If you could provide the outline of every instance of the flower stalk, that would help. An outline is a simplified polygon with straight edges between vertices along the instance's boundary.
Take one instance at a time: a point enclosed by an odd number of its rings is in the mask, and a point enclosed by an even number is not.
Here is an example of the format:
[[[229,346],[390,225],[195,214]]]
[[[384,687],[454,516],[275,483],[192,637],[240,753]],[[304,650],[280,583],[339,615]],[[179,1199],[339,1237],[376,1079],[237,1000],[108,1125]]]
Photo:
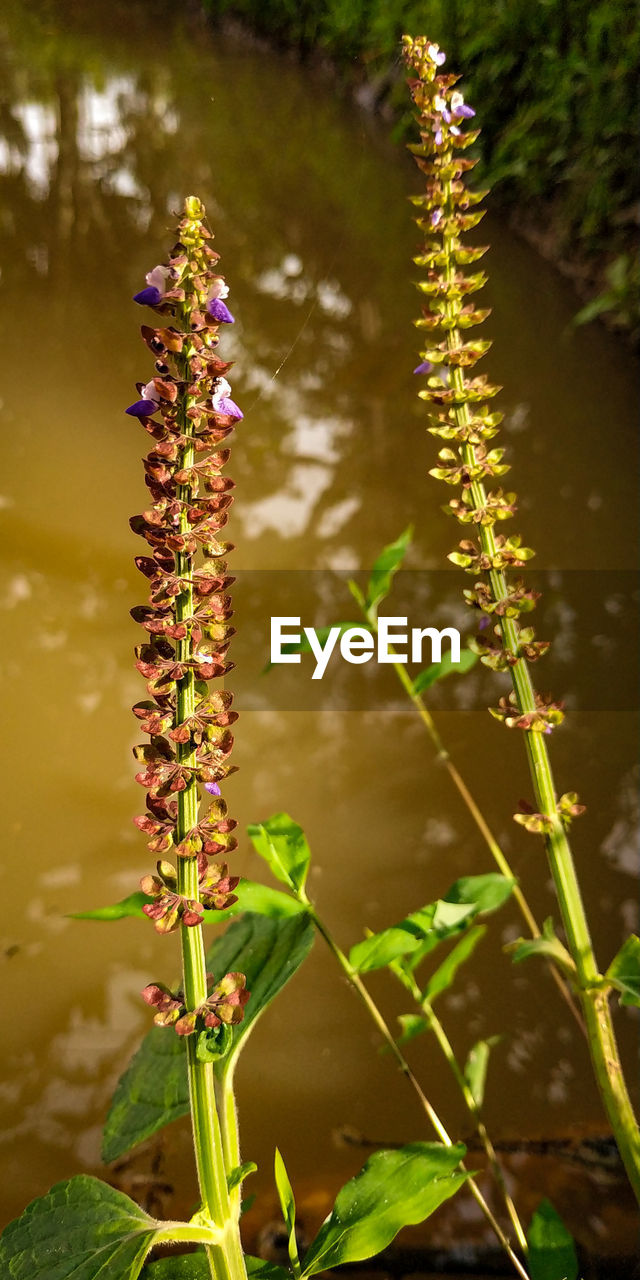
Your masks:
[[[450,1147],[455,1145],[444,1124],[424,1091],[391,1031],[385,1018],[359,974],[339,945],[303,889],[299,889],[295,895],[308,912],[315,927],[324,940],[394,1057],[400,1070],[412,1089],[437,1136],[444,1145]],[[495,1234],[500,1244],[521,1280],[529,1280],[529,1274],[476,1183],[472,1174],[468,1182],[469,1190]],[[522,1235],[526,1252],[526,1239],[518,1221],[519,1231]],[[465,1170],[465,1164],[461,1163],[460,1167]]]
[[[404,662],[397,660],[392,665],[400,683],[410,700],[426,730],[437,753],[437,762],[443,765],[475,824],[501,873],[511,879],[517,879],[505,855],[470,790],[451,757],[421,693],[417,692]],[[583,1034],[587,1035],[585,1025],[566,980],[553,962],[549,960],[548,968],[558,990]],[[539,925],[519,884],[515,882],[513,895],[527,928],[534,939],[542,937]],[[349,585],[352,594],[362,611],[373,634],[378,635],[378,619],[375,607],[368,608],[365,597],[356,583],[352,581]]]
[[[538,812],[527,809],[515,817],[524,826],[543,835],[571,956],[597,1083],[631,1183],[640,1202],[640,1133],[624,1078],[612,1022],[608,984],[598,970],[567,833],[571,818],[583,811],[573,792],[557,799],[546,740],[563,718],[562,706],[536,693],[528,666],[548,650],[548,642],[536,640],[533,628],[522,625],[522,615],[533,609],[538,595],[507,575],[523,566],[534,553],[516,537],[496,533],[494,526],[514,516],[517,495],[485,487],[485,478],[504,475],[503,448],[488,448],[503,415],[489,412],[488,402],[501,390],[483,376],[471,377],[467,373],[491,346],[486,340],[465,340],[465,330],[482,322],[488,314],[465,300],[487,282],[483,272],[467,275],[460,269],[482,257],[487,248],[464,245],[462,235],[479,222],[483,214],[473,208],[487,193],[469,191],[464,175],[476,162],[458,153],[476,140],[477,131],[462,133],[461,124],[475,114],[454,86],[460,77],[440,73],[445,54],[425,39],[404,37],[404,57],[413,77],[408,84],[417,112],[421,141],[410,148],[427,179],[426,194],[412,198],[421,211],[417,222],[426,239],[416,264],[427,269],[427,278],[418,285],[429,301],[416,325],[431,336],[416,372],[427,377],[427,389],[419,393],[430,405],[431,433],[457,447],[442,447],[433,477],[462,490],[445,509],[461,523],[476,529],[477,539],[464,539],[448,559],[478,579],[465,596],[469,605],[484,616],[474,646],[487,666],[510,674],[514,691],[491,712],[508,727],[523,731]]]
[[[221,445],[243,415],[230,397],[225,375],[231,366],[217,355],[220,325],[234,322],[224,300],[228,293],[204,221],[204,208],[196,198],[188,197],[169,262],[153,269],[135,300],[174,322],[161,328],[142,326],[142,337],[156,358],[154,378],[139,389],[140,398],[125,411],[140,421],[155,443],[144,464],[152,507],[131,521],[133,530],[147,540],[152,554],[136,557],[137,566],[150,583],[150,602],[131,611],[150,637],[137,651],[137,668],[146,679],[150,698],[133,709],[150,740],[133,752],[144,767],[136,778],[147,790],[147,810],[135,823],[149,838],[149,850],[160,855],[155,874],[142,877],[142,889],[156,900],[143,908],[159,933],[180,932],[183,988],[177,992],[153,983],[142,992],[158,1023],[185,1038],[194,1149],[201,1201],[197,1222],[217,1230],[214,1243],[205,1243],[211,1274],[221,1280],[244,1280],[246,1273],[238,1229],[239,1201],[228,1193],[229,1154],[226,1148],[216,1102],[213,1063],[248,999],[244,974],[207,974],[203,929],[203,908],[222,909],[234,902],[238,879],[211,858],[237,847],[220,784],[232,770],[227,762],[233,745],[231,695],[223,689],[209,690],[208,681],[223,678],[231,669],[226,656],[233,630],[226,557],[233,548],[218,537],[227,521],[233,483],[221,474],[230,452]],[[201,814],[201,787],[210,804]]]

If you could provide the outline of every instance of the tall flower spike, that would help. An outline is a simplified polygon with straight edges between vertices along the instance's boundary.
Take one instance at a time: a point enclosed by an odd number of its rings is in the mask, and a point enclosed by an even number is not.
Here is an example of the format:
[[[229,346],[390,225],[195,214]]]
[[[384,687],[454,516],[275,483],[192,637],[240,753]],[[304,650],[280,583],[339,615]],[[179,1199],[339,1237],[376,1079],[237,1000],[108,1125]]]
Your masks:
[[[507,571],[520,567],[534,554],[515,537],[496,536],[495,524],[513,517],[516,496],[497,487],[486,492],[485,482],[506,473],[502,448],[488,448],[503,414],[489,411],[488,401],[500,390],[485,377],[468,374],[491,344],[485,340],[463,340],[463,332],[484,320],[489,313],[466,300],[487,281],[483,273],[464,274],[464,268],[482,256],[486,248],[465,246],[461,237],[484,216],[474,208],[487,192],[469,192],[464,177],[476,162],[460,154],[478,137],[475,131],[463,133],[459,125],[473,114],[455,87],[458,76],[438,73],[444,59],[439,49],[424,38],[403,37],[404,57],[412,75],[409,84],[420,130],[420,143],[410,147],[426,180],[426,192],[412,199],[421,212],[416,222],[426,237],[416,264],[427,269],[427,278],[418,284],[427,299],[417,326],[428,334],[428,348],[420,353],[421,361],[442,367],[443,376],[428,376],[426,388],[418,393],[430,405],[431,433],[456,447],[443,447],[432,476],[462,490],[445,509],[467,527],[476,525],[477,539],[465,538],[448,558],[474,576],[483,575],[465,595],[470,606],[485,616],[475,646],[486,665],[509,672],[514,690],[492,713],[507,726],[523,732],[537,807],[522,825],[543,835],[582,1006],[596,1079],[628,1174],[640,1203],[640,1128],[634,1114],[619,1057],[608,1000],[607,978],[599,973],[566,829],[569,820],[582,811],[574,792],[558,799],[547,749],[547,738],[563,718],[561,706],[535,692],[528,664],[544,654],[548,644],[535,640],[532,627],[521,625],[521,616],[535,606],[535,593],[507,579]]]
[[[141,887],[153,900],[144,910],[161,934],[178,929],[200,932],[204,908],[222,909],[234,902],[238,878],[229,875],[225,864],[208,866],[209,857],[232,852],[237,844],[220,785],[233,769],[228,762],[233,744],[232,726],[237,717],[228,690],[208,688],[208,681],[224,678],[232,668],[226,657],[233,632],[227,556],[233,545],[220,540],[232,501],[233,482],[222,474],[230,453],[223,444],[241,417],[226,377],[231,365],[217,354],[220,325],[234,322],[223,300],[230,290],[217,270],[219,255],[212,249],[200,201],[188,198],[169,262],[152,268],[135,300],[169,319],[160,328],[142,325],[142,337],[155,359],[154,377],[137,387],[141,398],[126,409],[149,433],[154,445],[143,462],[151,507],[131,521],[132,528],[149,544],[149,554],[138,556],[135,563],[149,584],[149,602],[131,610],[149,636],[136,650],[137,668],[147,681],[148,698],[133,709],[150,741],[133,749],[141,768],[136,780],[147,790],[147,812],[135,820],[154,854],[174,854],[177,866],[163,859],[157,863],[157,874],[143,877]],[[199,991],[185,983],[184,1015],[203,1029],[207,1024],[203,963]],[[160,1006],[165,1025],[175,1025],[177,1017],[166,1017],[169,1006]],[[209,805],[200,813],[200,785]],[[242,1016],[242,1001],[233,1017]]]

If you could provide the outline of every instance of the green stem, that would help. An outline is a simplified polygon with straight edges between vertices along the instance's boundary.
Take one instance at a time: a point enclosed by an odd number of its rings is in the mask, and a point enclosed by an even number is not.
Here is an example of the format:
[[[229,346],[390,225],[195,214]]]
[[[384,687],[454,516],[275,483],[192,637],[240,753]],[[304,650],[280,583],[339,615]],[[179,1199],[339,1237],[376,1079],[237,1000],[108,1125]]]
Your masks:
[[[234,1071],[232,1066],[225,1069],[221,1077],[215,1077],[217,1107],[220,1121],[225,1166],[227,1175],[241,1164],[237,1115],[233,1084]],[[242,1192],[240,1184],[229,1193],[231,1206],[235,1217],[239,1220]]]
[[[187,1036],[187,1065],[194,1150],[203,1214],[222,1231],[221,1244],[207,1246],[206,1251],[213,1280],[246,1280],[246,1271],[236,1217],[233,1212],[228,1191],[220,1123],[216,1103],[213,1063],[200,1061],[197,1056],[197,1035]],[[184,1000],[188,1012],[199,1008],[207,998],[206,959],[202,925],[187,927],[180,925]],[[178,845],[198,822],[199,802],[196,778],[179,794],[175,840]],[[176,601],[176,619],[181,622],[193,612],[192,557],[181,551],[176,557],[176,573],[187,580]],[[199,901],[198,865],[196,857],[178,857],[177,888],[180,895]],[[195,673],[190,667],[177,686],[176,725],[195,713],[196,704]],[[179,423],[184,436],[192,435],[192,424],[186,413],[192,401],[182,394],[179,406]],[[195,748],[189,743],[178,745],[177,760],[193,768],[197,763]],[[177,660],[190,660],[193,656],[193,643],[189,628],[186,638],[176,643]],[[182,451],[181,466],[186,469],[193,464],[195,453],[193,444],[186,444]],[[189,350],[186,342],[180,361],[182,377],[187,379]],[[177,486],[177,497],[184,502],[191,496],[187,486]],[[189,328],[189,303],[182,308],[182,319],[187,333]],[[183,506],[180,519],[181,532],[189,529],[186,511]]]
[[[459,1065],[450,1041],[441,1022],[429,1001],[423,1000],[421,991],[412,973],[405,968],[405,978],[410,979],[412,995],[426,1018],[429,1028],[433,1032],[460,1090],[490,1164],[494,1178],[502,1195],[520,1247],[526,1256],[528,1250],[528,1242],[514,1203],[508,1191],[500,1163],[481,1115],[480,1109]]]
[[[470,791],[445,747],[439,732],[421,694],[416,693],[413,682],[404,663],[399,661],[392,664],[402,686],[413,704],[429,735],[437,752],[437,761],[443,764],[479,830],[500,872],[508,878],[516,881],[513,894],[525,922],[533,938],[540,938],[541,931],[525,897],[517,882],[517,878],[507,860]],[[566,980],[553,963],[548,961],[549,970],[558,990],[585,1037],[586,1027]],[[367,610],[364,600],[354,593],[373,632],[378,634],[378,620],[374,610]]]
[[[358,995],[392,1053],[401,1071],[413,1089],[434,1130],[444,1145],[450,1147],[455,1145],[404,1056],[380,1010],[357,972],[337,943],[309,900],[303,889],[297,895],[299,900],[306,908],[316,928],[325,941],[351,985]],[[468,1182],[470,1191],[493,1230],[518,1275],[524,1280],[529,1280],[528,1274],[471,1175]],[[460,1168],[467,1172],[465,1164],[460,1162]]]
[[[588,1041],[596,1078],[604,1105],[635,1195],[640,1203],[640,1131],[627,1090],[614,1031],[607,993],[602,988],[570,845],[557,808],[555,787],[546,742],[539,731],[525,730],[526,748],[538,810],[551,820],[544,839],[569,948],[577,970],[579,994],[587,1030]],[[503,648],[518,659],[510,671],[519,711],[524,715],[536,710],[535,693],[527,661],[520,653],[519,628],[515,620],[505,616],[500,619]],[[479,524],[480,549],[493,560],[498,551],[492,524]],[[510,594],[503,570],[493,569],[488,573],[494,600],[498,603]],[[486,506],[486,492],[482,480],[474,479],[469,487],[475,507]],[[451,385],[460,398],[466,393],[463,369],[450,365]],[[446,280],[452,282],[454,275],[450,241],[452,234],[445,232]],[[475,446],[465,442],[460,450],[463,461],[471,468],[477,467]],[[462,403],[454,409],[458,427],[468,427],[470,419],[468,404]],[[460,331],[454,326],[448,329],[447,341],[450,352],[461,345]],[[455,306],[450,301],[445,305],[448,319],[455,322]],[[445,195],[449,211],[452,207],[450,184],[446,184]]]

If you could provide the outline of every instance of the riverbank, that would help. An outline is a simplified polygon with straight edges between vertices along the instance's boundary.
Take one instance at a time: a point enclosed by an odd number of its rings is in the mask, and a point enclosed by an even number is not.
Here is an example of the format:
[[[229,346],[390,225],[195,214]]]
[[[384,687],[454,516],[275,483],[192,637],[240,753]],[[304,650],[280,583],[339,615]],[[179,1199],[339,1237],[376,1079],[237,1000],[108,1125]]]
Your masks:
[[[640,29],[626,0],[544,0],[501,4],[496,0],[431,0],[427,4],[403,0],[309,0],[294,5],[288,0],[202,0],[212,20],[242,22],[253,34],[290,49],[306,62],[329,64],[335,79],[369,111],[383,111],[394,119],[398,138],[408,135],[412,125],[398,52],[402,31],[417,34],[424,29],[448,51],[448,65],[464,72],[466,98],[476,106],[481,123],[479,181],[491,185],[493,205],[502,205],[516,229],[571,279],[584,306],[579,315],[584,321],[598,315],[636,340],[640,335],[640,274],[637,263],[637,238],[640,209],[636,166],[627,161],[635,150],[634,107],[640,55]]]

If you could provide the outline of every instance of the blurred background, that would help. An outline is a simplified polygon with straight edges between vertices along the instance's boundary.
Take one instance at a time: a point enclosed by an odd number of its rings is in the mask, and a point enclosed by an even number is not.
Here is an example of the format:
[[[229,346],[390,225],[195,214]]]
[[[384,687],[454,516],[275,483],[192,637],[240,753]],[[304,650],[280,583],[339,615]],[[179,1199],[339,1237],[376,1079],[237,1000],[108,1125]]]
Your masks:
[[[401,69],[389,49],[413,5],[384,24],[382,5],[326,5],[297,5],[288,27],[278,5],[221,4],[208,18],[197,5],[15,2],[0,20],[0,300],[3,334],[1,541],[5,798],[4,913],[0,933],[7,1013],[0,1083],[2,1223],[58,1178],[100,1170],[100,1131],[114,1084],[150,1022],[138,992],[150,980],[172,981],[176,948],[139,921],[99,924],[70,921],[66,913],[117,900],[136,889],[150,857],[131,820],[143,805],[130,750],[138,736],[130,705],[145,693],[131,654],[140,636],[127,611],[145,596],[127,518],[147,505],[141,464],[147,436],[122,412],[152,368],[131,297],[171,245],[176,213],[190,191],[205,201],[238,323],[222,336],[224,355],[235,360],[232,392],[244,411],[229,470],[239,485],[231,525],[244,639],[236,652],[240,721],[228,800],[241,828],[285,808],[305,827],[315,857],[310,889],[344,947],[445,892],[456,877],[494,869],[418,722],[389,680],[367,682],[366,668],[328,669],[320,702],[309,698],[311,666],[295,667],[299,696],[260,674],[268,655],[268,614],[295,590],[304,622],[323,624],[354,615],[345,583],[413,520],[416,532],[404,580],[386,612],[410,612],[412,625],[449,622],[469,632],[461,575],[442,570],[457,533],[439,509],[444,496],[427,474],[436,454],[416,392],[416,231],[407,198],[421,180],[402,144]],[[583,4],[483,5],[487,23],[474,27],[475,4],[420,5],[420,25],[447,48],[487,134],[484,167],[499,183],[478,239],[491,242],[487,371],[505,387],[501,401],[524,542],[535,547],[545,599],[539,634],[557,637],[539,678],[571,711],[551,746],[560,791],[577,789],[589,812],[575,828],[575,847],[600,965],[605,968],[636,920],[637,772],[636,377],[627,328],[573,327],[581,300],[570,281],[514,230],[514,218],[546,240],[591,281],[625,249],[631,224],[623,142],[632,108],[625,89],[634,47],[623,4],[590,6],[589,56],[575,47]],[[585,1246],[605,1256],[633,1251],[634,1216],[618,1173],[530,1152],[527,1140],[579,1141],[607,1131],[584,1046],[545,972],[532,965],[513,969],[501,947],[521,932],[515,906],[497,916],[463,981],[442,1002],[442,1016],[461,1058],[479,1037],[502,1033],[489,1073],[485,1114],[491,1135],[519,1147],[507,1160],[516,1195],[526,1214],[546,1193]],[[238,1086],[244,1159],[257,1159],[262,1208],[246,1221],[249,1239],[275,1210],[270,1171],[276,1141],[284,1154],[306,1220],[312,1227],[365,1154],[336,1144],[333,1131],[346,1124],[381,1142],[427,1137],[420,1113],[319,941],[306,966],[257,1028],[240,1063]],[[557,914],[541,847],[510,818],[520,797],[531,797],[522,743],[486,715],[497,686],[478,670],[433,692],[440,730],[508,855],[539,918]],[[110,1176],[133,1194],[157,1194],[170,1214],[186,1213],[196,1196],[187,1127],[179,1125]],[[407,1052],[451,1131],[467,1137],[469,1123],[435,1046],[422,1037]],[[485,1237],[461,1195],[429,1223],[429,1240]],[[623,1052],[634,1077],[636,1022],[628,1009],[616,1016]],[[256,879],[266,875],[243,835],[233,869]],[[390,1019],[407,1010],[381,975],[371,985]],[[510,85],[513,115],[497,84]]]

